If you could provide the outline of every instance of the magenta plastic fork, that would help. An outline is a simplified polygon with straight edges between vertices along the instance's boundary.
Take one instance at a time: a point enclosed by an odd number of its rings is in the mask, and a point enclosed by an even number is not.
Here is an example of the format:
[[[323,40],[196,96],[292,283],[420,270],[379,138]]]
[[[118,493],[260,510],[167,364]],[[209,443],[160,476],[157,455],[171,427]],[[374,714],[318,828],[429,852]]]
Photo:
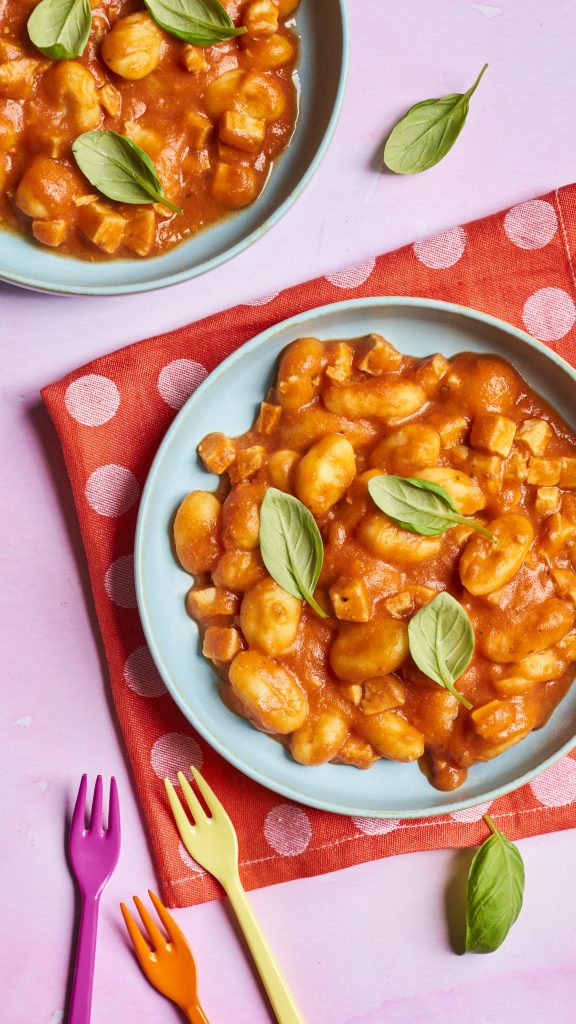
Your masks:
[[[117,787],[115,779],[111,777],[107,830],[103,829],[102,814],[102,778],[98,775],[95,786],[92,804],[90,829],[85,828],[87,776],[83,774],[72,818],[69,840],[69,858],[81,895],[81,917],[68,1024],[89,1024],[90,1019],[96,945],[99,901],[101,894],[117,863],[120,850],[120,819]]]

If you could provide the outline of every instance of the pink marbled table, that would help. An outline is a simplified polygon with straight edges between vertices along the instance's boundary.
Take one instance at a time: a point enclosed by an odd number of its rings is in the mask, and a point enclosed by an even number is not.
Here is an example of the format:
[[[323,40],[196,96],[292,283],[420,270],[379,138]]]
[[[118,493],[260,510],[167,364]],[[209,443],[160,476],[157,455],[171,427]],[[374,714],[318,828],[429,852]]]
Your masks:
[[[127,951],[117,909],[118,901],[155,884],[150,857],[108,697],[106,678],[75,518],[57,443],[38,396],[40,386],[100,353],[245,300],[539,194],[576,178],[576,131],[574,116],[575,0],[495,0],[491,6],[462,0],[350,0],[352,39],[350,84],[337,136],[311,188],[279,226],[230,266],[170,291],[131,298],[90,299],[52,298],[0,286],[3,403],[1,408],[3,556],[0,583],[3,604],[1,742],[3,755],[1,987],[1,1019],[8,1024],[57,1024],[63,1019],[74,902],[63,856],[63,819],[82,771],[116,773],[121,789],[124,837],[121,863],[104,897],[92,1020],[96,1024],[177,1022],[177,1013],[144,983]],[[572,1022],[576,997],[576,918],[573,881],[576,856],[576,830],[522,842],[528,880],[524,911],[505,946],[495,955],[458,957],[451,951],[445,907],[462,899],[464,855],[448,852],[407,855],[255,892],[254,902],[309,1024],[531,1024]],[[414,179],[377,175],[370,166],[386,129],[410,102],[468,87],[485,60],[491,65],[473,102],[470,121],[456,149],[440,167]],[[270,1018],[222,903],[177,912],[197,954],[203,1002],[213,1024],[265,1024]]]

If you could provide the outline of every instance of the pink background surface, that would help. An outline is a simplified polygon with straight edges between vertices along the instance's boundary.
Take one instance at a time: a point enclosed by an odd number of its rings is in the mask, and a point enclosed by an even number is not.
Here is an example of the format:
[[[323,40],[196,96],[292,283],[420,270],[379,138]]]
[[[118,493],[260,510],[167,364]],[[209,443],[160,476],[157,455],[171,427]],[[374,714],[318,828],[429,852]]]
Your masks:
[[[1,704],[3,925],[0,946],[1,1017],[10,1024],[57,1024],[63,1019],[75,899],[63,856],[64,821],[82,772],[116,774],[121,788],[124,839],[120,864],[103,898],[92,1022],[176,1022],[178,1013],[146,985],[127,950],[117,902],[154,885],[151,861],[109,702],[106,677],[75,517],[56,440],[39,399],[39,387],[89,359],[131,341],[363,258],[544,192],[576,177],[576,131],[574,125],[574,46],[576,4],[571,0],[496,0],[490,5],[451,0],[350,0],[352,46],[349,88],[337,135],[313,184],[279,226],[231,265],[168,292],[108,299],[52,298],[0,286],[2,496],[3,554],[1,579],[3,700]],[[253,901],[309,1024],[452,1024],[538,1024],[547,1017],[560,1024],[573,1021],[576,992],[576,921],[573,879],[576,830],[522,842],[528,880],[524,911],[504,947],[494,955],[458,957],[452,952],[446,906],[457,931],[469,854],[449,852],[407,855],[253,893]],[[197,956],[202,1000],[212,1024],[266,1024],[271,1018],[222,902],[176,912]],[[387,129],[411,102],[468,87],[485,60],[490,64],[457,147],[440,167],[412,179],[375,173],[373,160]]]

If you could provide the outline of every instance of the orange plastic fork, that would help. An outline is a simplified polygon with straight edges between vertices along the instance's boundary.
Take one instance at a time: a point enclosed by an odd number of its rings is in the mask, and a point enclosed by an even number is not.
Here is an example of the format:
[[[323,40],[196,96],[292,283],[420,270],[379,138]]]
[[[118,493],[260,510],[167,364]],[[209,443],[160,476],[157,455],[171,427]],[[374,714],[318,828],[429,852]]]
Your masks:
[[[134,902],[152,945],[151,949],[125,904],[121,903],[122,914],[139,963],[148,980],[160,993],[180,1007],[191,1024],[209,1024],[198,1000],[196,967],[192,952],[184,935],[173,918],[156,895],[149,889],[149,895],[168,936],[164,936],[139,898],[134,895]]]

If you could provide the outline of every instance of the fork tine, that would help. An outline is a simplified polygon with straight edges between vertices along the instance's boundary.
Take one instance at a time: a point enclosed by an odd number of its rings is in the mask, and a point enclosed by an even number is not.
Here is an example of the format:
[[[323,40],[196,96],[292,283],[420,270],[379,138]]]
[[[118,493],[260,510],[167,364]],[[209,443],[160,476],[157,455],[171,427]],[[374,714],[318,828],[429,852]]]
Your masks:
[[[214,817],[218,814],[228,817],[227,813],[216,795],[197,768],[191,766],[190,770],[199,789],[211,813]]]
[[[120,907],[127,930],[135,951],[136,955],[143,970],[147,973],[148,964],[151,956],[151,952],[134,919],[125,904],[121,902]]]
[[[162,923],[171,941],[174,943],[179,939],[187,942],[181,930],[175,920],[162,903],[159,898],[152,890],[148,890],[149,896]]]
[[[110,782],[109,801],[108,813],[107,834],[112,840],[119,844],[120,840],[120,815],[118,791],[117,784],[113,775]]]
[[[138,896],[133,896],[134,902],[147,933],[153,950],[158,951],[165,947],[166,941],[152,917]]]
[[[90,832],[96,832],[103,833],[102,809],[103,795],[102,776],[98,775],[96,780],[92,803],[90,825]]]
[[[186,814],[176,793],[173,785],[169,778],[165,778],[164,782],[171,809],[181,838],[185,845],[194,836],[194,830],[190,823]]]
[[[207,819],[207,815],[198,798],[194,792],[188,780],[183,772],[178,772],[178,778],[181,788],[194,822],[198,824],[205,823]]]
[[[86,796],[87,790],[87,776],[85,773],[82,777],[75,804],[71,822],[71,834],[84,831],[85,827]]]

